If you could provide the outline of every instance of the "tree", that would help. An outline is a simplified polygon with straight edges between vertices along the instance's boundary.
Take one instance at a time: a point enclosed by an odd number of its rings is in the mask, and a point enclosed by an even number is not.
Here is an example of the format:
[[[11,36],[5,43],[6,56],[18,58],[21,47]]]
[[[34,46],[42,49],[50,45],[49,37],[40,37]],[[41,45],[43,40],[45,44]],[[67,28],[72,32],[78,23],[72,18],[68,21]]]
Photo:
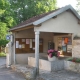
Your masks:
[[[79,14],[80,14],[80,0],[77,0],[77,4],[76,9]]]
[[[6,0],[0,0],[0,46],[5,46],[7,42],[6,39],[6,34],[8,33],[8,29],[12,27],[15,23],[13,16],[12,18],[12,13],[10,7],[10,3]]]
[[[24,21],[32,17],[40,14],[45,13],[52,10],[56,9],[56,0],[9,0],[10,4],[11,4],[11,8],[15,14],[14,14],[16,22],[17,22],[17,24],[22,22],[23,21]]]
[[[40,14],[45,13],[52,10],[56,9],[56,0],[0,0],[0,45],[1,43],[0,47],[1,46],[3,41],[5,40],[5,43],[4,41],[5,45],[6,43],[5,44],[6,40],[5,38],[6,36],[6,34],[8,34],[7,30],[17,24],[22,22],[23,21],[24,21],[32,17]]]

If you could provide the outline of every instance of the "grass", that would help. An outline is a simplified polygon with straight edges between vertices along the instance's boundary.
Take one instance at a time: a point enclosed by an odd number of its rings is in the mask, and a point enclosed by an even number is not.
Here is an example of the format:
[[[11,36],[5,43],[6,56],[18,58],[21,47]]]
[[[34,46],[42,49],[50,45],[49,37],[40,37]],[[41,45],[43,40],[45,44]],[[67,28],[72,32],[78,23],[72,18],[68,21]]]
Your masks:
[[[0,55],[0,57],[6,57],[6,53],[1,52]]]

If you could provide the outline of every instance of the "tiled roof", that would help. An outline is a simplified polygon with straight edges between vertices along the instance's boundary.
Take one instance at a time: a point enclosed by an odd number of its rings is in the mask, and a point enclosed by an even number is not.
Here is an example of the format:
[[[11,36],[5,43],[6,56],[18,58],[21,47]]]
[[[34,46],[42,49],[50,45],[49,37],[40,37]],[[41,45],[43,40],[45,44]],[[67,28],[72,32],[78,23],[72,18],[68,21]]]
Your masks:
[[[51,13],[52,13],[60,9],[57,9],[46,13],[35,16],[21,23],[16,26],[13,27],[13,28],[22,26],[33,22],[37,20],[50,14]]]

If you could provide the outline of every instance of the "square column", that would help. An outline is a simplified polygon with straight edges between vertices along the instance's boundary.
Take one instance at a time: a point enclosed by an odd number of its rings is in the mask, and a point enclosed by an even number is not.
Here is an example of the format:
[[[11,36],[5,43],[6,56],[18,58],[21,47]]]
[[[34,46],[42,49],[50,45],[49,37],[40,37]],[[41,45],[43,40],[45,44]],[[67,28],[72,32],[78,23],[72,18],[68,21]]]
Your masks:
[[[36,31],[35,34],[35,66],[37,71],[37,75],[39,75],[39,32]]]
[[[13,60],[13,64],[15,64],[16,63],[15,58],[15,43],[16,45],[15,40],[15,32],[14,34],[13,32],[11,41],[12,43],[12,52]]]

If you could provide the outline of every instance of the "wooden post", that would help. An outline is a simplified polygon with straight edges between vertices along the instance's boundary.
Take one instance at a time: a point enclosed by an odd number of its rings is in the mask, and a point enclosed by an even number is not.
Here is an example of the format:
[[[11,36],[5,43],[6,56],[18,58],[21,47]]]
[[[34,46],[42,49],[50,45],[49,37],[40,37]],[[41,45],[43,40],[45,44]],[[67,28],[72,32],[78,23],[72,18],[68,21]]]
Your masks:
[[[35,66],[37,71],[37,75],[39,75],[39,32],[35,32]]]

